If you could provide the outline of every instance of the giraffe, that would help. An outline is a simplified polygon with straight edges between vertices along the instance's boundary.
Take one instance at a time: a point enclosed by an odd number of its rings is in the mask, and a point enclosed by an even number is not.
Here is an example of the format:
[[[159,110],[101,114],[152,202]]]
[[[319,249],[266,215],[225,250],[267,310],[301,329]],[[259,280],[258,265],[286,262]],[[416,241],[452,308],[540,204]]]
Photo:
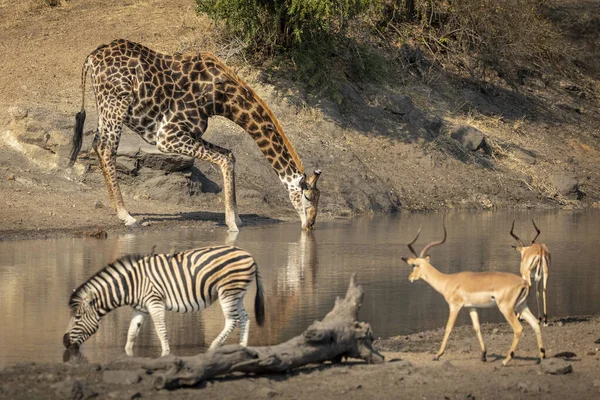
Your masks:
[[[126,209],[117,180],[116,165],[116,154],[123,126],[128,127],[163,153],[176,153],[208,161],[219,166],[222,172],[225,207],[225,222],[229,231],[236,232],[241,224],[236,203],[234,174],[235,158],[231,150],[207,142],[202,137],[211,116],[222,116],[231,120],[243,128],[255,141],[288,191],[291,202],[298,213],[304,230],[313,229],[317,214],[320,191],[316,187],[321,171],[316,169],[311,176],[307,177],[300,159],[275,116],[266,104],[248,85],[213,54],[204,52],[191,55],[158,53],[138,43],[118,38],[109,44],[100,46],[86,57],[81,74],[82,96],[81,111],[77,113],[71,153],[68,168],[73,165],[81,148],[85,113],[85,94],[86,78],[90,70],[98,113],[98,126],[92,143],[106,181],[109,197],[119,219],[129,226],[138,224]]]

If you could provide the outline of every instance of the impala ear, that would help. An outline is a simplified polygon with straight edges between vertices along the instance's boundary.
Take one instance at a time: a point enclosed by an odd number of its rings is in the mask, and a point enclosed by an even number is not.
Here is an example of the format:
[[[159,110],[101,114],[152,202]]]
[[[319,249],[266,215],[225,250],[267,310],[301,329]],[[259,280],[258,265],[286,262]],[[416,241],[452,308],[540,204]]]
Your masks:
[[[319,170],[315,170],[313,174],[307,179],[307,183],[311,189],[312,188],[315,189],[316,187],[317,182],[321,174],[321,171]]]

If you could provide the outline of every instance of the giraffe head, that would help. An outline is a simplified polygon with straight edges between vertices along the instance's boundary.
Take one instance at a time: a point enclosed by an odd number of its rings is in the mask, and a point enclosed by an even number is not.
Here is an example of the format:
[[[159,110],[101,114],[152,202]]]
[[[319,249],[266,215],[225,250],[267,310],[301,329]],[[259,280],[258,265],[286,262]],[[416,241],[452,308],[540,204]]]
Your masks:
[[[314,229],[314,224],[316,220],[318,209],[318,203],[320,195],[320,192],[316,185],[321,173],[321,170],[316,170],[313,175],[307,178],[303,173],[297,183],[289,186],[290,200],[297,211],[301,219],[303,230],[309,230]]]

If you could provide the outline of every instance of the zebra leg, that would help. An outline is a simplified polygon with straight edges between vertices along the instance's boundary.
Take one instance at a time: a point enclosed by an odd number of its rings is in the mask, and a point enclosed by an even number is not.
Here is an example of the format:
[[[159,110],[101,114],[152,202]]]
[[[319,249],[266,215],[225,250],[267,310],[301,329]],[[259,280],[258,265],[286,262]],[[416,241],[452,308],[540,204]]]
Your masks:
[[[164,304],[160,303],[154,303],[156,304],[149,305],[148,308],[149,313],[152,318],[155,328],[156,333],[160,341],[162,350],[161,357],[166,356],[170,354],[170,349],[167,338],[167,333],[165,321],[165,308]]]
[[[246,347],[248,343],[249,334],[250,326],[250,320],[246,311],[243,304],[243,296],[238,302],[238,313],[240,320],[240,345]]]
[[[145,319],[148,314],[145,312],[134,310],[133,315],[128,332],[127,338],[127,342],[125,347],[125,351],[128,356],[133,356],[133,348],[135,340],[138,335],[142,325]]]
[[[238,313],[238,297],[224,299],[219,296],[221,305],[225,319],[225,327],[218,336],[214,340],[209,347],[209,351],[215,350],[217,348],[225,341],[238,324],[240,320]]]

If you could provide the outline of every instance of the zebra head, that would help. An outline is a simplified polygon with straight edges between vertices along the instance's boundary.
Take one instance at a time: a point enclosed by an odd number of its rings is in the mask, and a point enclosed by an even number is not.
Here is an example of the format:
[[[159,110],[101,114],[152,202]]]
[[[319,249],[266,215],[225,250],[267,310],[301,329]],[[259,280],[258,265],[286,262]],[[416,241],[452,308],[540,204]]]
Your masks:
[[[87,294],[82,297],[77,296],[77,291],[71,298],[70,306],[73,311],[67,330],[63,338],[63,344],[68,349],[76,349],[92,335],[98,330],[99,324],[101,317],[96,302],[98,300]]]

